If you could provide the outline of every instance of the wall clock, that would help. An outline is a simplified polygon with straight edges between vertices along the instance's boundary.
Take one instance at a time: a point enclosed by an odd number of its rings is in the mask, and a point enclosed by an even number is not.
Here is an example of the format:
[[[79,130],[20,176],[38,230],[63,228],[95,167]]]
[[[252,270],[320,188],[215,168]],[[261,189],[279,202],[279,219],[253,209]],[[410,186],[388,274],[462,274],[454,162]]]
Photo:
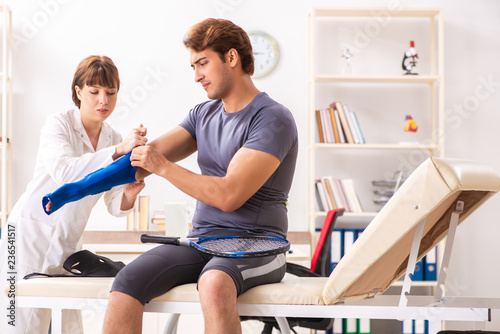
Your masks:
[[[260,78],[265,76],[271,72],[276,66],[278,62],[279,58],[279,52],[278,45],[275,39],[268,34],[262,31],[249,31],[248,34],[252,45],[254,58],[254,71],[253,78]]]

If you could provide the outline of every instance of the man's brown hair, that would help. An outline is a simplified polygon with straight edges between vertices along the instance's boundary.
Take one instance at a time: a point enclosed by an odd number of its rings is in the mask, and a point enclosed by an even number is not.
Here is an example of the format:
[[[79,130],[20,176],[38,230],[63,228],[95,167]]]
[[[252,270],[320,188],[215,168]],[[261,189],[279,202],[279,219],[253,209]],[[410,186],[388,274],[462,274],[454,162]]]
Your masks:
[[[230,49],[234,48],[238,53],[241,60],[242,68],[243,72],[247,74],[252,75],[254,71],[254,61],[250,39],[244,30],[229,20],[209,18],[191,27],[184,38],[184,45],[189,49],[196,52],[200,52],[206,49],[210,49],[218,53],[223,62],[225,62],[225,55]]]
[[[81,104],[74,87],[77,86],[82,90],[85,85],[89,86],[96,85],[109,88],[116,88],[118,91],[120,87],[120,81],[117,67],[109,57],[103,56],[97,56],[93,55],[85,58],[80,63],[75,72],[71,87],[72,91],[72,97],[73,101],[78,108]]]

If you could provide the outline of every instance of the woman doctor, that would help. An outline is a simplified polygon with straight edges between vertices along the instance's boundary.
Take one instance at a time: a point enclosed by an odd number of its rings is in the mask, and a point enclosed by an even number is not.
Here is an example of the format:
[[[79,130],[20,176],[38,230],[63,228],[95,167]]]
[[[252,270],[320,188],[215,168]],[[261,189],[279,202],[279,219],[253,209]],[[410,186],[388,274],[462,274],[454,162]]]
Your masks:
[[[92,209],[101,195],[88,196],[78,201],[68,204],[50,216],[44,212],[41,202],[43,196],[66,183],[77,181],[89,173],[106,166],[131,151],[134,147],[146,144],[146,128],[141,126],[135,129],[124,139],[105,122],[114,110],[120,85],[118,71],[111,59],[104,56],[90,56],[81,61],[74,75],[72,86],[72,98],[76,106],[73,110],[49,116],[42,130],[33,179],[28,185],[26,190],[14,207],[7,223],[15,227],[16,235],[16,268],[18,280],[33,272],[52,274],[64,274],[62,264],[71,254],[80,249],[80,240]],[[48,333],[50,320],[50,310],[17,308],[15,326],[7,325],[3,333]],[[137,181],[130,184],[113,188],[104,194],[104,199],[110,213],[115,216],[125,216],[133,206],[136,197],[144,187],[144,181]],[[64,333],[83,333],[81,318],[78,312],[64,312],[63,317]],[[3,260],[4,264],[7,257],[4,244]],[[3,326],[8,321],[2,320]]]

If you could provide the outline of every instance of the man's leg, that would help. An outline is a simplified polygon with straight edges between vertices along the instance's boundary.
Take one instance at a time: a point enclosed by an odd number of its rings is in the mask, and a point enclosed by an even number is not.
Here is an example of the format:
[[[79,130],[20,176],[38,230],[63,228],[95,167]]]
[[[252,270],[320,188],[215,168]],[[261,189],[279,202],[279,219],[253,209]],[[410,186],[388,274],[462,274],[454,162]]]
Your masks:
[[[144,307],[138,300],[123,293],[116,291],[110,292],[108,307],[106,313],[103,330],[103,334],[112,334],[116,333],[127,334],[136,334],[142,332],[142,323]]]
[[[198,287],[205,323],[205,334],[216,333],[241,333],[241,325],[236,305],[237,291],[234,281],[227,273],[219,270],[210,270],[203,273],[198,282]]]
[[[236,297],[251,288],[258,285],[270,283],[275,283],[281,281],[286,271],[286,258],[284,254],[273,256],[250,258],[235,258],[213,257],[203,270],[198,283],[198,288],[203,311],[205,319],[205,329],[206,333],[241,333],[241,328],[240,319],[237,310]]]
[[[103,334],[128,333],[141,333],[144,305],[154,298],[164,293],[177,285],[196,282],[202,269],[210,257],[190,247],[171,245],[162,245],[145,252],[126,266],[118,273],[113,282],[103,330]]]

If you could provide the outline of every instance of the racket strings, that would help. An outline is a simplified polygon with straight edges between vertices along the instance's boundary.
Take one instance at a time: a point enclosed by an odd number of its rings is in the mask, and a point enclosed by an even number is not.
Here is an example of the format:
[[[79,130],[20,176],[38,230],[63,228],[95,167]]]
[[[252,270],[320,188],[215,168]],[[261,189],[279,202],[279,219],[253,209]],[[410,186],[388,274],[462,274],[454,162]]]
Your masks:
[[[287,246],[287,242],[282,240],[276,239],[270,239],[248,238],[244,238],[238,237],[240,238],[217,239],[204,241],[199,245],[205,248],[213,251],[222,252],[246,252],[244,253],[259,252],[281,248]]]

